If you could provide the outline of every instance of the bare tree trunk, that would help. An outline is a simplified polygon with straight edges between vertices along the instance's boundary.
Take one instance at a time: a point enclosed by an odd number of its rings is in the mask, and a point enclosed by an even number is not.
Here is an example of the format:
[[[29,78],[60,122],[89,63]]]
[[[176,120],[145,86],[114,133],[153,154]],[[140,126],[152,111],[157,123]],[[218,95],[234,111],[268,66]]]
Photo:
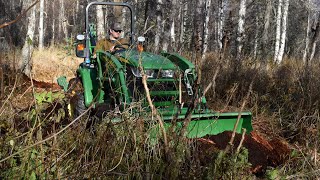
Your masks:
[[[76,13],[77,3],[76,5],[77,2],[78,1],[74,2],[71,4],[75,7],[72,8],[72,24],[75,25],[76,25],[76,16],[77,18]]]
[[[53,15],[52,26],[52,33],[51,46],[54,46],[55,40],[55,12],[54,14],[55,10],[54,12],[55,6],[55,0],[53,0],[52,5],[53,13],[52,17]]]
[[[270,15],[272,11],[272,0],[267,0],[267,5],[264,17],[264,27],[262,35],[262,56],[264,59],[265,61],[268,56],[269,48],[267,48],[269,37],[270,18]]]
[[[171,18],[172,21],[170,31],[171,42],[171,46],[175,52],[176,49],[176,32],[175,34],[176,30],[175,27],[176,21],[176,17],[178,17],[178,11],[177,13],[178,5],[177,0],[173,0],[172,3],[173,11],[172,9]]]
[[[184,48],[186,43],[187,43],[186,38],[187,20],[188,18],[188,5],[187,1],[183,0],[181,0],[181,5],[180,3],[181,11],[180,25],[180,29],[179,46],[181,47],[180,50],[184,50],[182,49]]]
[[[122,12],[122,8],[124,7],[118,6],[114,6],[114,10],[115,20],[113,21],[117,22],[121,22],[121,19],[122,15],[121,17]],[[121,0],[114,0],[114,2],[121,2]]]
[[[225,20],[225,15],[224,11],[226,4],[225,5],[225,0],[221,0],[217,1],[219,2],[219,13],[218,18],[219,18],[218,22],[217,31],[218,46],[218,50],[221,51],[223,47],[223,34],[224,34],[223,32]]]
[[[206,0],[205,5],[205,16],[204,29],[203,42],[203,46],[202,57],[201,59],[202,63],[203,63],[206,57],[206,54],[208,49],[209,33],[209,24],[211,12],[211,0]]]
[[[279,51],[277,59],[277,63],[281,63],[283,59],[285,45],[286,41],[287,25],[288,8],[289,6],[289,0],[284,0],[284,7],[282,21],[282,28],[281,39]]]
[[[159,50],[160,40],[161,35],[162,37],[162,9],[161,11],[162,4],[162,0],[157,0],[156,13],[157,26],[155,38],[155,52],[158,52]]]
[[[257,15],[256,17],[256,26],[254,40],[254,47],[253,58],[256,59],[257,57],[258,51],[257,53],[258,49],[258,43],[259,29],[259,19]]]
[[[58,32],[57,36],[58,42],[61,38],[62,32],[62,27],[63,19],[61,11],[61,1],[63,0],[59,0],[58,5],[59,7],[60,5],[60,10],[58,12],[58,17],[57,21],[58,25]]]
[[[319,13],[317,18],[317,22],[316,26],[314,30],[314,34],[312,38],[311,45],[312,43],[312,47],[309,59],[309,61],[310,63],[313,59],[315,54],[317,42],[319,41],[320,35],[320,13]]]
[[[44,17],[43,19],[44,11],[44,0],[40,0],[40,8],[39,23],[39,48],[40,50],[43,49],[44,33]]]
[[[171,23],[170,32],[171,47],[174,49],[175,52],[176,46],[175,48],[176,43],[176,39],[175,28],[175,20],[173,19]]]
[[[102,39],[105,35],[104,28],[104,19],[103,10],[101,5],[97,5],[96,7],[97,15],[96,13],[97,17],[97,33],[98,39]],[[100,1],[101,3],[101,0]]]
[[[67,20],[65,15],[65,11],[64,0],[60,0],[60,7],[59,16],[60,14],[59,21],[59,32],[61,32],[61,27],[64,35],[64,38],[67,39],[68,37],[67,24]]]
[[[79,7],[80,3],[79,5],[79,0],[76,0],[75,14],[75,19],[74,17],[75,20],[74,25],[75,25],[78,19]]]
[[[308,0],[308,6],[307,4],[308,8],[307,6],[308,10],[308,16],[307,23],[306,32],[305,43],[305,47],[303,55],[303,61],[305,65],[307,62],[307,58],[309,50],[309,46],[310,40],[309,36],[310,28],[310,21],[311,17],[309,16],[311,16],[309,4],[310,4],[310,0]]]
[[[21,63],[19,68],[22,72],[28,76],[32,75],[31,74],[32,65],[31,58],[33,50],[33,45],[35,28],[35,24],[36,20],[35,17],[36,9],[37,8],[33,7],[30,12],[30,15],[28,19],[27,33],[23,48],[22,49],[22,58]],[[25,3],[29,5],[31,4],[30,0],[29,3]]]
[[[168,51],[169,44],[170,44],[172,49],[175,47],[175,40],[176,42],[175,33],[175,23],[176,11],[177,5],[176,0],[172,0],[171,2],[167,2],[166,5],[166,7],[170,7],[171,9],[170,14],[169,12],[168,18],[164,19],[163,20],[164,29],[163,30],[164,34],[163,37],[164,39],[162,43],[162,50],[164,51]]]
[[[238,43],[237,48],[237,60],[238,62],[241,58],[242,54],[243,41],[244,33],[244,27],[246,11],[246,0],[241,0],[240,3],[239,15],[238,26],[237,43]]]
[[[197,3],[196,9],[195,20],[195,44],[195,48],[196,52],[200,53],[202,52],[203,38],[203,21],[202,16],[203,0],[199,0]]]
[[[274,62],[278,61],[277,60],[277,56],[278,58],[280,44],[281,32],[281,25],[282,9],[282,4],[283,0],[278,0],[278,5],[276,21],[276,40],[275,45]]]

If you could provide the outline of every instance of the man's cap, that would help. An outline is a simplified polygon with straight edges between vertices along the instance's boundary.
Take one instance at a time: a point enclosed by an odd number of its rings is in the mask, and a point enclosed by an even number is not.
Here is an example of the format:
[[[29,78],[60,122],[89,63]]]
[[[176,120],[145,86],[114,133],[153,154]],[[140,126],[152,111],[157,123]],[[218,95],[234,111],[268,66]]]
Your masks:
[[[116,30],[122,30],[122,27],[120,23],[116,22],[117,23],[113,23],[111,26],[111,29]]]

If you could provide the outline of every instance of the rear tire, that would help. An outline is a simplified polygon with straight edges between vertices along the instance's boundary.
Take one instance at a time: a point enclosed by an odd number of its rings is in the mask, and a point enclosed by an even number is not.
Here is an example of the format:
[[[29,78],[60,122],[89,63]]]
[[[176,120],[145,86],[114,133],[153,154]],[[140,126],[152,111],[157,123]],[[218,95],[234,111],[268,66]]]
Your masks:
[[[68,90],[71,94],[70,103],[70,115],[72,119],[74,119],[78,117],[80,115],[84,113],[87,109],[87,108],[85,105],[84,92],[82,84],[80,79],[78,78],[74,78],[69,81]]]

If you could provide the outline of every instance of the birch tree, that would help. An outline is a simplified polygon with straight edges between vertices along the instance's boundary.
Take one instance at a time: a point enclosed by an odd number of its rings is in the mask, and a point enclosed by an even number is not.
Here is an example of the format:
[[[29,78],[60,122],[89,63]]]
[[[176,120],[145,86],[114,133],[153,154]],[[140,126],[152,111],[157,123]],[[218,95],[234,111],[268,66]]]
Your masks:
[[[172,8],[170,19],[171,19],[170,35],[171,45],[173,48],[174,50],[176,47],[176,35],[175,30],[176,32],[175,27],[175,19],[177,15],[177,0],[172,0],[172,6],[173,10]]]
[[[52,33],[51,46],[53,46],[55,42],[55,13],[54,15],[55,10],[54,12],[55,6],[55,0],[53,0],[52,3],[52,7],[53,11],[51,12],[53,12],[52,17],[53,15],[52,22]]]
[[[97,33],[98,39],[102,39],[105,35],[104,26],[105,22],[104,24],[104,17],[103,10],[101,5],[96,5],[96,13],[97,17],[96,15],[97,21]],[[101,0],[98,1],[101,2]]]
[[[44,17],[43,19],[44,11],[44,0],[40,0],[39,16],[39,48],[40,50],[43,49],[44,37]]]
[[[164,51],[168,51],[169,43],[170,43],[172,48],[175,47],[175,42],[176,40],[175,35],[175,20],[177,4],[177,0],[173,0],[169,2],[166,2],[166,7],[170,7],[172,11],[168,11],[168,14],[166,18],[163,18],[163,23],[162,21],[163,27],[163,31],[162,29],[164,39],[162,42],[162,50]]]
[[[258,44],[259,28],[259,18],[257,15],[256,18],[255,25],[256,27],[254,39],[254,43],[253,58],[255,59],[257,58],[258,50]]]
[[[308,12],[307,23],[306,32],[305,43],[305,47],[303,55],[303,61],[306,65],[307,59],[307,57],[309,49],[309,45],[310,37],[309,39],[310,25],[310,18],[311,20],[310,14],[310,10],[308,7],[308,11],[307,14]],[[308,1],[310,4],[310,0]]]
[[[202,12],[203,4],[203,0],[199,0],[197,3],[195,17],[195,22],[194,26],[195,30],[195,39],[194,37],[195,42],[195,44],[194,42],[196,52],[200,53],[202,52],[201,48],[202,49],[203,42],[202,35],[203,29]]]
[[[225,15],[224,11],[226,6],[225,0],[221,0],[217,1],[219,2],[219,9],[217,28],[217,40],[218,40],[217,42],[219,51],[221,51],[223,47],[223,32],[225,20]]]
[[[289,0],[284,0],[284,7],[282,19],[281,37],[280,46],[277,59],[276,61],[277,63],[281,63],[283,59],[285,45],[286,43],[287,24],[288,9],[289,5]]]
[[[240,1],[239,14],[238,26],[237,43],[238,43],[237,48],[237,61],[239,61],[241,57],[243,44],[244,32],[244,26],[246,11],[246,0],[242,0]]]
[[[62,29],[64,36],[65,39],[69,38],[68,37],[67,24],[67,20],[65,15],[65,11],[64,0],[60,0],[60,4],[59,19],[59,33],[61,32],[61,28]]]
[[[320,35],[320,13],[318,13],[318,16],[316,20],[316,25],[314,29],[312,30],[314,31],[313,36],[311,42],[312,47],[311,50],[309,61],[310,63],[313,59],[315,54],[317,42],[319,41]]]
[[[185,2],[181,0],[180,3],[181,3],[180,6],[180,23],[181,21],[180,25],[180,29],[179,44],[182,45],[184,44],[184,38],[186,30],[187,18],[188,4]]]
[[[275,45],[274,58],[274,62],[277,62],[277,58],[279,53],[280,42],[281,34],[281,25],[282,9],[282,4],[283,0],[278,0],[278,4],[276,20],[276,34]]]
[[[203,49],[201,60],[203,62],[205,59],[208,48],[209,32],[209,24],[211,12],[211,0],[206,0],[205,5],[205,17],[204,28]]]
[[[162,34],[162,0],[157,0],[156,11],[156,23],[157,25],[155,37],[155,44],[154,42],[155,47],[153,48],[155,48],[155,52],[158,52],[159,50],[160,41],[160,37]]]
[[[267,47],[268,43],[269,36],[270,18],[272,10],[272,2],[274,1],[270,0],[267,0],[266,10],[264,14],[264,28],[262,34],[262,48],[263,54],[262,52],[262,57],[267,57],[268,53]]]
[[[29,17],[28,18],[27,32],[26,37],[22,50],[21,60],[19,69],[25,74],[28,76],[31,76],[31,72],[32,66],[31,57],[33,50],[33,49],[35,26],[36,21],[35,16],[36,12],[35,7],[32,7],[32,8],[29,13],[30,13]],[[24,7],[28,7],[30,4],[31,6],[31,1],[29,0],[25,3],[28,5]]]

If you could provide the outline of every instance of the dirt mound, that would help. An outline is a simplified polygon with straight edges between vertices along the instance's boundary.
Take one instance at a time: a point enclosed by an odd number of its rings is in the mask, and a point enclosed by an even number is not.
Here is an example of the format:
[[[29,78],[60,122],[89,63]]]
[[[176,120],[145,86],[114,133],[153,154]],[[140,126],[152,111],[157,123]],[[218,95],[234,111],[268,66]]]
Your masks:
[[[40,81],[33,79],[31,79],[27,76],[23,74],[22,75],[23,81],[30,86],[35,86],[33,87],[47,90],[58,91],[62,89],[57,83],[52,83],[48,82]]]
[[[268,166],[276,167],[284,163],[288,158],[290,153],[290,149],[287,143],[281,139],[275,138],[268,140],[254,131],[247,135],[245,135],[244,140],[242,146],[248,149],[249,155],[248,159],[252,166],[251,171],[256,174],[260,174],[264,172]],[[227,131],[217,135],[209,136],[199,139],[202,147],[206,151],[209,149],[217,148],[221,150],[225,149],[229,142],[233,132],[227,132]],[[234,144],[233,146],[234,150],[237,148],[241,140],[241,134],[236,134]]]

